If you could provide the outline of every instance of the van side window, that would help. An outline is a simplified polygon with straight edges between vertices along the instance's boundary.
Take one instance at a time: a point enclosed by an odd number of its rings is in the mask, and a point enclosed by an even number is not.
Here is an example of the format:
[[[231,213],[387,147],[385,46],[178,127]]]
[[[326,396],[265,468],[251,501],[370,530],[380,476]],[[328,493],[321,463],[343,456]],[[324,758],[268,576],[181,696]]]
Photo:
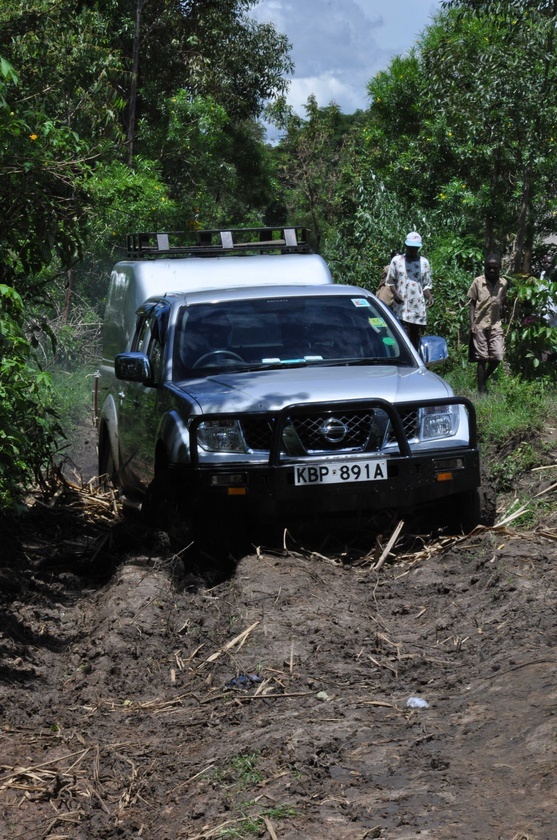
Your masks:
[[[150,358],[154,382],[160,382],[162,375],[162,364],[163,348],[160,339],[160,334],[159,321],[156,312],[149,317],[141,316],[137,320],[136,331],[132,345],[132,350],[144,353]]]
[[[150,359],[153,372],[153,377],[155,382],[160,382],[162,378],[162,369],[163,347],[160,337],[159,321],[155,316],[151,320],[151,327],[150,336],[147,353]]]

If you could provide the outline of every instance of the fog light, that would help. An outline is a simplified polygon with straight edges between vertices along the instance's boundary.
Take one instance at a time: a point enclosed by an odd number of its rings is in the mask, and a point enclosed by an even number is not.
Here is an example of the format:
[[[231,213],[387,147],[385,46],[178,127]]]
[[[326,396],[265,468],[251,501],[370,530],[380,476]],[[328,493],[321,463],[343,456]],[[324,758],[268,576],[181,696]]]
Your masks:
[[[448,459],[435,459],[433,462],[433,466],[435,470],[439,473],[463,469],[464,465],[464,462],[462,458],[452,458]]]
[[[224,486],[229,487],[235,485],[247,485],[247,474],[243,473],[237,473],[235,474],[217,474],[211,476],[211,484],[214,486]]]

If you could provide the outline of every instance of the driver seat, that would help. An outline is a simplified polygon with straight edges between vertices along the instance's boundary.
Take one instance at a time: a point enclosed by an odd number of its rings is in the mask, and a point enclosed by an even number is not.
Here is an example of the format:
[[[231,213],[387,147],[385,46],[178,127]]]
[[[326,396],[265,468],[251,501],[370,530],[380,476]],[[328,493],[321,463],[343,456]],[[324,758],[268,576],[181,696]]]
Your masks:
[[[181,345],[181,354],[184,367],[190,369],[204,356],[214,351],[228,349],[231,331],[231,324],[228,315],[222,312],[205,312],[199,314],[192,312],[187,321]]]

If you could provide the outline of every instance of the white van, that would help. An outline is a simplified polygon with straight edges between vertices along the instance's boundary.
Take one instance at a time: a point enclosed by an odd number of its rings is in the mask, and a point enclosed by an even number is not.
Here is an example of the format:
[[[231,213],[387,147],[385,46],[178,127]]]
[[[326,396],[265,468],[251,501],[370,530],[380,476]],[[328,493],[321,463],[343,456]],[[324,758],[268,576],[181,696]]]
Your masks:
[[[129,349],[136,320],[136,313],[143,302],[149,298],[175,292],[190,292],[242,288],[247,286],[314,285],[332,284],[333,280],[328,265],[322,257],[310,251],[305,228],[249,228],[239,230],[197,231],[194,244],[171,244],[174,240],[179,241],[185,234],[129,234],[127,238],[128,259],[115,264],[111,273],[103,330],[103,365],[113,369],[115,355]]]

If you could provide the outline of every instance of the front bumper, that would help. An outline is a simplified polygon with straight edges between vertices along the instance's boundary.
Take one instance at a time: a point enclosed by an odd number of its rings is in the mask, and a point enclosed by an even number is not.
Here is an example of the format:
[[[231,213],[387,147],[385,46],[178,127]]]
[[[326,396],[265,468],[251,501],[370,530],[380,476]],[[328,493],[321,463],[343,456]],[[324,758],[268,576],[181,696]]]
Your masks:
[[[454,450],[427,456],[388,459],[387,464],[387,476],[386,480],[340,484],[314,484],[306,486],[294,485],[294,466],[255,467],[232,471],[221,468],[175,468],[183,470],[184,483],[201,504],[240,504],[248,510],[269,516],[290,515],[304,516],[319,513],[352,513],[395,508],[401,510],[417,508],[479,486],[480,482],[480,464],[478,450]],[[449,468],[451,462],[460,464],[459,468]],[[228,486],[225,482],[228,478],[234,479]]]
[[[199,458],[197,444],[197,427],[208,419],[230,418],[230,415],[203,415],[194,419],[190,427],[192,463],[174,468],[182,473],[184,485],[202,505],[221,504],[239,505],[249,511],[267,516],[299,516],[334,513],[358,513],[396,508],[401,511],[417,508],[462,492],[476,488],[480,485],[480,461],[477,443],[475,410],[473,404],[464,398],[453,397],[394,406],[380,399],[342,403],[343,417],[350,411],[380,410],[389,416],[392,438],[396,443],[395,449],[379,451],[371,438],[358,450],[306,454],[298,458],[285,453],[282,442],[284,429],[293,419],[309,417],[318,411],[319,417],[339,415],[339,403],[308,404],[289,406],[273,416],[269,444],[268,459],[264,464],[238,460],[210,464]],[[468,446],[448,446],[446,441],[424,450],[424,444],[413,447],[407,419],[420,408],[453,404],[464,406],[468,421]],[[368,481],[297,485],[294,476],[296,466],[317,467],[325,465],[370,461],[374,459],[386,459],[387,474],[385,479]]]

